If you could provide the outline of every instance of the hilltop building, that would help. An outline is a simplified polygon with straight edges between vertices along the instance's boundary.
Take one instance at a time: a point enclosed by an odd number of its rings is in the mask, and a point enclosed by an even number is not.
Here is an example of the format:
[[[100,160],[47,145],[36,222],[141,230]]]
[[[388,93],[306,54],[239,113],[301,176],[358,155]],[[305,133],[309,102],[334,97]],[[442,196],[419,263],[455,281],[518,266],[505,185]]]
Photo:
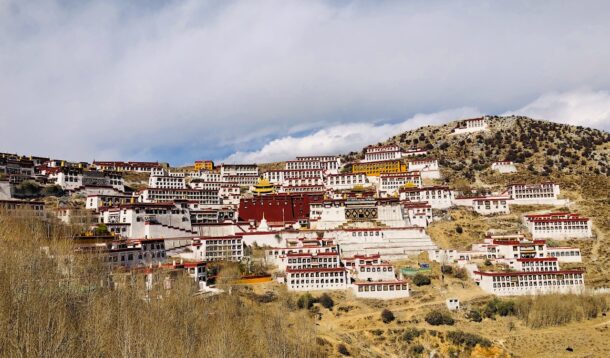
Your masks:
[[[460,121],[457,127],[453,129],[452,133],[453,135],[471,133],[487,130],[488,126],[485,116],[480,118],[476,118],[468,119]]]
[[[508,173],[513,173],[517,172],[517,169],[513,161],[499,161],[497,162],[492,163],[491,168],[493,170],[503,174]]]

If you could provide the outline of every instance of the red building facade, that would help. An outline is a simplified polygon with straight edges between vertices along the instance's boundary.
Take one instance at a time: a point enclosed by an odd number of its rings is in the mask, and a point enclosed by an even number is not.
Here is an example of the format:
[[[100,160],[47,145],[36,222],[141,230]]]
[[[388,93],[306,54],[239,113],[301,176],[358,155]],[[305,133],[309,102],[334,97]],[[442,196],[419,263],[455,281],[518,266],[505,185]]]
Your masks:
[[[263,215],[268,222],[281,222],[290,223],[309,219],[310,202],[321,201],[324,199],[323,193],[303,193],[299,194],[279,193],[274,194],[258,196],[251,198],[243,198],[240,200],[239,213],[239,219],[243,221],[253,220],[258,221],[262,220]]]

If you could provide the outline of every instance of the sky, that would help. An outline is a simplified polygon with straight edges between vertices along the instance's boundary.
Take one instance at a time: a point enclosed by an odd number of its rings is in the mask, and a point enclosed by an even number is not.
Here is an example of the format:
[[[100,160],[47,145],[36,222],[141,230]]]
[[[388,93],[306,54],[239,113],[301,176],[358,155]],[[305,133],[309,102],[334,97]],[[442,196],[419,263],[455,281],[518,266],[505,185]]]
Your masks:
[[[308,154],[336,154],[357,150],[405,130],[483,114],[521,114],[541,119],[610,130],[610,26],[608,1],[372,1],[262,0],[234,1],[178,0],[172,1],[0,0],[0,151],[76,160],[155,160],[183,166],[197,159],[212,159],[218,162],[271,162]]]

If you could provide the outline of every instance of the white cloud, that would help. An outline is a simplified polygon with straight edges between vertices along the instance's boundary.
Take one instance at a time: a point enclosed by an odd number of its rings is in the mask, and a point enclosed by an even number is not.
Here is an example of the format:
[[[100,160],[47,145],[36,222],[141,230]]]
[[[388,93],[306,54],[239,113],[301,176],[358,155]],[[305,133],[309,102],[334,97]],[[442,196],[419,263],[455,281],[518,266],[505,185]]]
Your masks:
[[[444,2],[412,1],[406,2],[246,0],[242,1],[184,0],[135,3],[121,0],[68,1],[56,0],[0,0],[0,150],[73,159],[170,160],[178,164],[201,158],[223,158],[227,153],[256,149],[266,139],[334,125],[401,118],[417,113],[434,113],[448,108],[475,107],[486,113],[497,113],[521,106],[544,93],[581,88],[610,89],[610,46],[605,45],[610,37],[610,2],[490,2],[486,1]]]
[[[352,151],[358,150],[367,145],[383,141],[394,135],[400,134],[405,131],[427,125],[442,124],[452,120],[477,116],[481,114],[476,108],[460,108],[431,114],[419,114],[398,123],[390,124],[350,123],[332,126],[322,129],[303,137],[288,136],[274,140],[263,146],[260,150],[249,152],[236,152],[224,160],[228,163],[247,162],[270,162],[286,160],[301,155],[343,154]]]
[[[542,96],[518,110],[507,112],[507,114],[516,114],[523,115],[538,119],[543,119],[563,123],[610,130],[610,93],[607,91],[595,91],[588,89],[581,89],[564,92],[555,92],[546,94]]]

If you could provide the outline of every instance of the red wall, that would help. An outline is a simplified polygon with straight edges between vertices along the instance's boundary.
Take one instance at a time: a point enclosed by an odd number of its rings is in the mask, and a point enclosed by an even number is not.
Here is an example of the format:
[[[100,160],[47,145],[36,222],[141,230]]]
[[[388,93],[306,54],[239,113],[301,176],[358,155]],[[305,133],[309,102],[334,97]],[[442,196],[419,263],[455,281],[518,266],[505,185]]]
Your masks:
[[[243,198],[240,200],[239,213],[239,219],[244,221],[253,220],[260,221],[264,215],[266,220],[270,222],[294,222],[300,219],[309,219],[309,203],[314,200],[322,200],[323,194],[307,194],[274,194],[259,196],[247,199]]]

